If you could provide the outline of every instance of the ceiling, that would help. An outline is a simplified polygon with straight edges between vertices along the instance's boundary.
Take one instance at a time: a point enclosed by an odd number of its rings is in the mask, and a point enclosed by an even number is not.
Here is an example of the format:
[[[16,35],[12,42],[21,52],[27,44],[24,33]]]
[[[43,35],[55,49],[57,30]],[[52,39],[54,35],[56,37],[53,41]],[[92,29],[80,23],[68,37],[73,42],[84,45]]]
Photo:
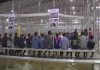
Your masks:
[[[12,1],[10,0],[0,0],[0,3],[7,2],[8,1]]]
[[[7,0],[0,0],[1,4],[0,5],[0,13],[9,14],[11,12],[12,8],[16,14],[25,14],[40,13],[47,13],[48,11],[48,9],[55,8],[59,8],[60,12],[61,13],[66,15],[79,16],[85,17],[92,11],[93,11],[92,6],[93,8],[93,0],[11,0],[13,1]],[[59,24],[63,26],[64,26],[68,24],[69,25],[73,25],[71,24],[76,25],[80,25],[84,24],[84,20],[86,19],[67,18],[61,17],[60,18],[60,22],[64,22],[63,24]],[[28,25],[33,26],[31,25],[36,26],[37,23],[40,23],[41,20],[43,20],[43,24],[47,24],[49,22],[48,19],[50,18],[46,17],[31,17],[33,18],[28,18],[28,23],[29,21]],[[19,22],[19,20],[22,24],[24,28],[27,23],[27,18],[20,18],[20,21],[19,18],[16,18],[16,22],[20,23]],[[73,23],[73,21],[77,21],[76,20],[80,22],[76,23]],[[90,12],[86,12],[89,10]],[[6,22],[7,17],[5,20]]]

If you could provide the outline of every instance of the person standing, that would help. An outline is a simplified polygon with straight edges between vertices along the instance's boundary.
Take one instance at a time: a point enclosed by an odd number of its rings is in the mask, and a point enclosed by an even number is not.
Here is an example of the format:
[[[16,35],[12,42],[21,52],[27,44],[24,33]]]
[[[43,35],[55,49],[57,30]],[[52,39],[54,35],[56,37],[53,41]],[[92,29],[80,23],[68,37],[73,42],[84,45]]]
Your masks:
[[[41,48],[40,47],[38,34],[39,33],[35,32],[33,37],[32,40],[32,48],[37,49]]]
[[[0,33],[0,47],[3,47],[1,46],[2,44],[2,35]]]
[[[19,47],[21,48],[25,48],[25,43],[24,36],[23,33],[20,37],[19,41],[20,43]]]
[[[78,32],[74,32],[74,35],[71,37],[70,44],[73,50],[74,49],[79,49],[79,39],[77,33]],[[79,58],[79,52],[76,52],[75,54],[75,58]]]
[[[89,38],[92,36],[93,36],[92,29],[90,27],[89,30],[88,34]]]
[[[60,49],[59,43],[60,43],[61,38],[57,32],[54,40],[54,48],[56,49]]]
[[[15,48],[19,48],[20,41],[18,35],[17,37],[17,33],[15,33],[14,40],[14,46]]]
[[[87,49],[87,38],[85,34],[81,32],[81,35],[79,39],[80,43],[79,41],[80,49],[85,50],[83,49]],[[82,57],[86,58],[87,56],[87,52],[84,52],[84,56]]]
[[[13,43],[12,38],[12,34],[9,34],[9,37],[7,39],[7,47],[11,48]]]
[[[61,49],[66,50],[69,48],[69,41],[66,37],[66,33],[63,33],[63,36],[60,41],[59,45]],[[63,56],[63,52],[60,52],[60,56],[62,57]],[[69,52],[67,52],[67,57],[69,53]],[[70,54],[71,54],[72,53],[70,53]],[[72,56],[71,55],[71,57],[72,57]]]
[[[59,44],[60,48],[65,50],[69,48],[69,41],[66,37],[66,35],[67,34],[63,33],[63,39],[62,37]]]
[[[26,39],[26,44],[27,48],[31,48],[32,43],[31,40],[32,42],[31,34],[28,34],[28,37]]]
[[[93,39],[94,39],[92,35],[89,37],[89,40],[87,44],[87,48],[90,50],[93,50],[95,45],[95,43]],[[90,57],[93,57],[94,53],[93,51]]]
[[[46,35],[45,40],[45,45],[47,49],[52,49],[53,47],[53,37],[51,31],[48,31],[48,35]]]
[[[4,35],[2,39],[2,47],[7,47],[7,33],[4,33]]]
[[[41,33],[40,36],[40,40],[39,38],[40,42],[40,49],[45,49],[44,37],[45,36],[44,33]]]

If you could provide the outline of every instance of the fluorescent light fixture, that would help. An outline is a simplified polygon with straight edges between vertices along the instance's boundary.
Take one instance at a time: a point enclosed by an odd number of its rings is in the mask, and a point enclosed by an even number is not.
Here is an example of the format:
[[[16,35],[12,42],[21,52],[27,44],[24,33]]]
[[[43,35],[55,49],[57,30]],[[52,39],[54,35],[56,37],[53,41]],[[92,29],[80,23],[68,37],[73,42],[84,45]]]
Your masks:
[[[6,26],[5,29],[8,29],[8,26]]]
[[[59,24],[63,24],[63,22],[61,20]]]
[[[94,9],[92,6],[92,11]]]
[[[76,23],[75,24],[79,23],[79,20],[77,19],[73,20],[72,19],[72,23]]]
[[[15,10],[11,10],[12,14],[14,11]]]
[[[72,9],[74,10],[75,8],[73,5]]]
[[[70,0],[70,2],[73,2],[75,0]]]
[[[100,21],[95,21],[98,23],[100,23]]]
[[[32,23],[34,23],[33,21]]]
[[[9,18],[7,18],[6,21],[9,22]]]
[[[41,23],[43,23],[43,20],[41,20]]]
[[[100,9],[100,6],[96,6],[96,9]]]

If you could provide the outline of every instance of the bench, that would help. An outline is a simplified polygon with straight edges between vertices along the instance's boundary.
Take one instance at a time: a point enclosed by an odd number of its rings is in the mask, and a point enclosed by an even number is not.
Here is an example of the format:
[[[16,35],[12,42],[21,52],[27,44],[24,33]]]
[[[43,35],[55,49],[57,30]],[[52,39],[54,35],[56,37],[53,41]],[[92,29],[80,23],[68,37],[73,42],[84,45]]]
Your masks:
[[[92,49],[94,50],[89,50],[87,49],[83,50],[77,49],[79,50],[67,49],[69,50],[55,49],[40,49],[26,48],[0,48],[0,55],[9,55],[18,56],[22,56],[35,57],[46,57],[50,58],[54,57],[55,58],[59,58],[61,55],[62,58],[66,58],[66,54],[68,53],[72,53],[72,58],[76,56],[73,55],[77,52],[82,53],[84,52],[89,53],[93,53],[97,50]]]

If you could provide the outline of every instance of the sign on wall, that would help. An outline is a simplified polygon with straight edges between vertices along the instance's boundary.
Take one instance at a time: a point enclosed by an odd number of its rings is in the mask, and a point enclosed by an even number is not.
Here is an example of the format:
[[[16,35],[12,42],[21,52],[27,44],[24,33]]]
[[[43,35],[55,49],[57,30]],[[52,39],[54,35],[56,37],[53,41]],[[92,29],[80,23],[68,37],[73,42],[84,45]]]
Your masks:
[[[13,28],[14,24],[15,16],[14,12],[11,12],[9,15],[8,19],[7,17],[8,26],[8,30],[11,32]]]
[[[57,27],[59,23],[59,9],[50,9],[48,10],[49,16],[49,26],[52,27]]]

